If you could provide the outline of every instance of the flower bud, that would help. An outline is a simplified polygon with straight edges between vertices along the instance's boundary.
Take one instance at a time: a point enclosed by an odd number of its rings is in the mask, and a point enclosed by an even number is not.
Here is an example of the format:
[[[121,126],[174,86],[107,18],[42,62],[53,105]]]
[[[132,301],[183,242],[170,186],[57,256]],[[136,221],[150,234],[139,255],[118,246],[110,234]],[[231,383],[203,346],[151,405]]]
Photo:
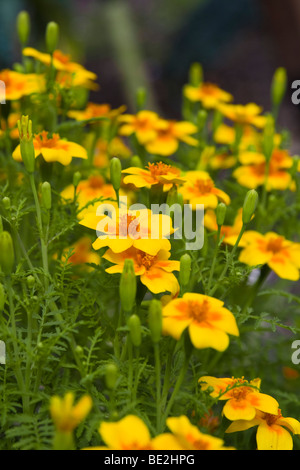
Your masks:
[[[4,309],[5,301],[5,291],[3,286],[0,282],[0,311],[1,313]]]
[[[197,125],[199,132],[202,132],[204,128],[207,121],[208,115],[207,111],[205,110],[201,110],[198,112],[197,119]]]
[[[111,182],[115,191],[119,191],[121,183],[121,174],[122,168],[120,160],[116,157],[115,157],[111,159],[110,166],[110,176]]]
[[[12,238],[9,232],[5,231],[3,231],[0,235],[0,266],[3,272],[7,275],[11,274],[14,265],[15,259],[14,249],[13,244]]]
[[[122,308],[125,313],[130,313],[132,310],[135,302],[136,294],[137,287],[136,278],[133,261],[130,259],[126,259],[124,264],[123,271],[121,275],[119,291],[120,295],[120,299]]]
[[[186,253],[181,256],[180,261],[179,281],[181,286],[187,286],[189,282],[190,278],[191,270],[191,258],[189,254]]]
[[[50,210],[51,209],[52,201],[51,186],[49,182],[44,182],[41,186],[42,205],[46,210]]]
[[[109,390],[113,390],[115,387],[118,377],[118,370],[117,366],[113,363],[109,363],[111,364],[107,364],[105,370],[105,380],[106,386]]]
[[[28,288],[30,288],[30,289],[34,287],[35,283],[35,279],[33,275],[29,275],[26,280]]]
[[[76,171],[73,176],[73,184],[76,189],[80,181],[82,176],[80,172],[78,171]]]
[[[33,143],[32,126],[32,121],[26,116],[22,116],[21,120],[18,120],[18,126],[20,141],[20,147],[22,159],[24,163],[25,167],[29,173],[33,173],[35,168],[35,152]]]
[[[272,155],[274,147],[274,143],[275,127],[274,119],[270,114],[267,118],[267,120],[263,135],[263,148],[265,157],[267,161],[269,161]]]
[[[190,68],[189,73],[189,82],[191,86],[197,87],[202,83],[203,79],[203,71],[202,67],[200,63],[193,63]]]
[[[136,98],[137,110],[139,111],[143,109],[144,109],[147,95],[146,90],[144,87],[139,87],[136,93]]]
[[[216,209],[216,219],[218,227],[221,227],[224,223],[227,209],[225,204],[223,203],[219,203]]]
[[[281,103],[283,99],[286,92],[288,79],[287,78],[287,73],[285,68],[281,67],[275,71],[272,82],[271,89],[271,93],[272,101],[275,106],[279,106]]]
[[[27,11],[22,11],[18,14],[16,23],[17,25],[17,31],[20,42],[23,48],[26,45],[29,37],[30,31],[30,17]]]
[[[243,208],[242,216],[242,220],[244,225],[249,223],[251,220],[253,215],[254,215],[258,202],[258,194],[254,189],[249,191],[248,192],[245,198]]]
[[[9,197],[4,197],[2,201],[3,205],[5,209],[5,210],[9,210],[11,206],[11,201]]]
[[[160,301],[156,299],[153,299],[150,304],[149,308],[148,323],[151,335],[152,341],[157,344],[160,340],[162,332],[162,306]]]
[[[52,21],[47,24],[46,31],[46,45],[47,51],[49,54],[53,54],[53,53],[57,47],[59,35],[59,27],[57,23]]]
[[[131,338],[132,343],[135,347],[139,347],[141,344],[142,336],[142,332],[140,318],[136,315],[134,314],[129,317],[127,324],[129,328],[130,340]]]
[[[130,162],[130,166],[139,168],[143,168],[143,165],[141,160],[139,156],[135,155],[131,158]]]

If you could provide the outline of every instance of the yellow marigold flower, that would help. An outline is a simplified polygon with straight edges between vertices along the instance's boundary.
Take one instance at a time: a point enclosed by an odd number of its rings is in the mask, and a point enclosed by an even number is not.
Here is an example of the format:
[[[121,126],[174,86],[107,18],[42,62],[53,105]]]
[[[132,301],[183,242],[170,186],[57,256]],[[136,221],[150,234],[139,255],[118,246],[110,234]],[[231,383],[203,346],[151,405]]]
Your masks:
[[[45,80],[44,76],[35,74],[24,74],[6,69],[1,71],[0,72],[0,80],[5,83],[5,96],[6,100],[18,100],[24,96],[30,95],[34,93],[42,93],[45,89]]]
[[[68,248],[64,250],[62,255],[62,259],[66,259],[67,254],[72,247],[73,253],[68,259],[68,263],[75,265],[80,265],[88,263],[100,264],[100,257],[96,252],[91,251],[92,243],[89,237],[82,237],[76,242]],[[93,268],[88,268],[91,269]]]
[[[236,132],[235,128],[223,123],[215,130],[214,137],[215,142],[224,145],[234,145],[236,138]],[[245,150],[251,145],[257,145],[259,141],[259,135],[257,131],[253,127],[249,125],[244,125],[242,131],[242,136],[240,144],[240,149]]]
[[[60,88],[64,89],[68,89],[76,87],[80,87],[85,88],[89,90],[96,91],[99,89],[99,85],[93,81],[85,71],[79,70],[71,72],[64,71],[62,70],[58,70],[55,78],[55,82]],[[97,77],[95,75],[94,79]]]
[[[8,117],[7,122],[3,119],[1,119],[1,124],[0,137],[4,134],[6,130],[9,130],[9,134],[12,140],[13,139],[19,139],[19,132],[17,124],[18,120],[22,119],[21,118],[21,115],[17,112],[11,112]],[[6,125],[7,127],[9,129],[6,129]]]
[[[47,131],[42,131],[41,133],[34,135],[33,142],[35,153],[35,159],[41,154],[46,162],[59,162],[65,166],[70,164],[73,157],[85,159],[88,159],[87,151],[80,145],[74,142],[71,142],[60,138],[59,134],[55,133],[50,136]],[[17,161],[22,161],[20,146],[18,145],[11,156]]]
[[[197,146],[199,141],[190,135],[196,133],[198,129],[194,124],[186,121],[182,121],[178,122],[174,121],[161,120],[157,122],[155,127],[156,131],[156,137],[153,139],[146,142],[145,147],[148,152],[155,155],[170,156],[176,152],[179,146],[179,140],[191,146]]]
[[[161,249],[169,251],[171,247],[169,238],[170,234],[174,232],[172,225],[172,220],[170,216],[162,214],[154,214],[148,209],[144,209],[137,211],[133,211],[122,208],[116,211],[116,218],[112,215],[111,217],[103,215],[98,216],[94,213],[90,213],[85,215],[84,219],[80,221],[80,224],[92,229],[98,230],[99,234],[97,239],[93,244],[93,248],[96,250],[106,246],[111,249],[114,253],[120,253],[133,247],[155,257]],[[105,230],[100,230],[99,223],[105,223]]]
[[[224,103],[218,105],[218,109],[225,117],[243,126],[248,125],[252,125],[259,128],[263,128],[266,123],[266,117],[260,115],[263,109],[252,102],[246,105],[222,104]]]
[[[232,423],[226,431],[226,433],[229,433],[246,430],[255,426],[258,426],[256,437],[257,445],[258,450],[293,450],[293,440],[290,432],[299,435],[300,433],[300,422],[293,418],[288,417],[286,418],[282,416],[280,408],[278,413],[274,414],[258,411],[256,412],[256,416],[251,420],[238,420]]]
[[[171,253],[165,250],[161,250],[155,255],[151,255],[133,247],[121,253],[115,253],[111,250],[108,250],[102,257],[115,264],[105,270],[111,274],[122,273],[124,265],[126,259],[132,259],[134,264],[134,270],[136,275],[140,277],[141,282],[152,292],[156,294],[168,291],[174,295],[180,290],[178,282],[172,271],[179,271],[180,267],[179,261],[169,260]]]
[[[125,114],[119,117],[119,122],[122,124],[119,130],[120,135],[128,136],[134,133],[138,141],[143,145],[147,142],[155,139],[157,134],[156,129],[156,125],[160,120],[159,116],[155,112],[144,110],[142,110],[135,115]]]
[[[86,395],[81,398],[75,406],[74,403],[75,397],[73,392],[69,392],[62,398],[58,396],[52,396],[50,403],[50,410],[51,416],[57,430],[64,433],[69,433],[73,431],[86,417],[89,413],[92,407],[92,400],[90,396]]]
[[[226,225],[222,225],[220,233],[221,238],[223,238],[223,243],[225,243],[234,246],[236,242],[240,232],[243,224],[242,217],[243,208],[239,209],[232,226]],[[204,216],[204,226],[210,230],[217,232],[218,228],[215,211],[211,210],[207,210]],[[246,242],[244,242],[244,234],[238,245],[242,247],[246,245]]]
[[[212,170],[227,169],[234,167],[237,161],[237,157],[233,155],[229,152],[224,152],[220,153],[217,153],[211,157],[208,161],[208,165]]]
[[[205,295],[193,293],[185,293],[183,297],[172,300],[163,308],[163,333],[172,336],[177,340],[179,340],[184,330],[188,328],[190,338],[193,345],[198,349],[206,348],[210,347],[219,351],[223,351],[229,346],[229,339],[228,334],[239,336],[239,333],[235,318],[231,312],[223,306],[223,302],[219,300]]]
[[[185,178],[180,176],[181,172],[178,168],[159,162],[161,163],[149,163],[146,170],[139,168],[135,167],[131,167],[122,171],[122,173],[129,173],[129,176],[124,177],[124,184],[132,184],[138,188],[144,187],[151,188],[151,186],[159,184],[163,186],[163,191],[169,191],[174,184],[179,184],[185,182]]]
[[[287,240],[283,237],[273,232],[269,232],[263,235],[255,231],[248,231],[243,235],[243,240],[246,244],[240,254],[239,261],[251,266],[262,265],[267,264],[280,278],[295,281],[299,280],[300,258],[300,244]]]
[[[110,105],[105,103],[104,104],[100,104],[89,102],[84,110],[71,110],[67,113],[69,117],[79,121],[91,119],[101,117],[112,118],[117,116],[123,112],[127,108],[124,106],[122,106],[117,109],[112,110]]]
[[[128,158],[132,155],[131,151],[119,137],[115,137],[109,142],[101,138],[97,141],[93,163],[95,167],[100,168],[104,168],[109,169],[109,165],[110,157],[124,158]]]
[[[189,202],[194,210],[197,204],[204,204],[204,208],[211,208],[213,209],[217,207],[219,200],[227,205],[230,203],[230,199],[228,195],[223,191],[216,188],[213,181],[208,173],[203,171],[189,171],[184,175],[187,180],[185,184],[178,190],[183,196],[184,200]]]
[[[184,95],[191,101],[196,102],[198,101],[202,103],[203,107],[209,109],[215,108],[222,102],[226,103],[232,101],[233,97],[231,94],[221,89],[217,85],[210,83],[202,83],[197,87],[190,85],[186,85],[184,88]]]
[[[224,440],[202,433],[196,426],[191,424],[189,420],[186,416],[183,415],[178,417],[171,417],[166,420],[167,425],[172,433],[168,433],[162,434],[153,439],[152,443],[155,450],[229,450],[233,450],[233,448],[228,448],[224,447]]]
[[[259,378],[249,381],[245,380],[244,377],[240,378],[217,378],[208,376],[204,376],[199,379],[201,385],[201,389],[204,391],[211,387],[214,389],[210,394],[211,396],[220,400],[226,400],[226,403],[223,409],[223,413],[229,420],[234,421],[242,419],[249,421],[254,419],[257,410],[267,413],[276,414],[277,416],[279,404],[274,398],[259,391],[261,382]]]

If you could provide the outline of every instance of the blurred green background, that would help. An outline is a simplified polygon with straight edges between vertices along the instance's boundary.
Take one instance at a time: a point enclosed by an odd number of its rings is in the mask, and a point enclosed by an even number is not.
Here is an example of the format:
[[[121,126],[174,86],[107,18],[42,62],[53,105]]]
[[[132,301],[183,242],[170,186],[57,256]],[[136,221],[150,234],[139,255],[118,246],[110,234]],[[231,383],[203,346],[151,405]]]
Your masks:
[[[182,86],[187,81],[189,65],[196,61],[201,62],[205,72],[205,79],[216,83],[233,94],[237,103],[256,102],[268,110],[270,106],[270,83],[275,69],[281,65],[287,68],[290,83],[300,77],[300,4],[299,0],[221,0],[9,0],[0,0],[0,68],[10,67],[21,57],[15,30],[15,17],[22,8],[28,10],[32,19],[31,45],[44,51],[44,33],[47,22],[54,20],[61,25],[60,48],[98,74],[101,89],[90,96],[92,100],[98,102],[108,102],[115,106],[125,103],[129,110],[134,110],[136,88],[146,86],[148,90],[148,107],[156,110],[166,117],[180,118]],[[282,110],[280,124],[290,129],[293,136],[292,150],[300,154],[300,121],[298,108],[292,105],[289,91]]]

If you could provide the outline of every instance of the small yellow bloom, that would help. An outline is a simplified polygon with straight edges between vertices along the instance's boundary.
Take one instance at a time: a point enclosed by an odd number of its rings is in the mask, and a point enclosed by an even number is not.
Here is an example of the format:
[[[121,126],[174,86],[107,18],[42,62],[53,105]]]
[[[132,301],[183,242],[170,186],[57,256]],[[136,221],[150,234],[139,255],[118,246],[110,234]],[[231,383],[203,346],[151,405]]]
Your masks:
[[[215,142],[224,145],[234,145],[236,138],[236,132],[235,128],[223,123],[217,128],[214,134],[214,138]],[[240,145],[240,151],[245,150],[251,145],[258,145],[259,139],[259,135],[257,131],[253,127],[249,125],[245,125],[242,129],[242,135]]]
[[[221,153],[216,153],[211,157],[210,158],[207,163],[212,170],[227,169],[234,167],[237,161],[237,158],[229,152],[223,152]]]
[[[184,94],[190,101],[197,102],[197,101],[201,102],[204,108],[210,109],[217,108],[220,103],[226,103],[232,101],[233,96],[227,92],[221,89],[217,85],[210,83],[202,83],[197,87],[190,85],[186,85],[184,88]]]
[[[228,448],[224,447],[224,440],[200,432],[198,428],[190,423],[189,419],[185,416],[180,416],[178,417],[171,417],[166,420],[167,425],[172,433],[168,433],[162,434],[153,439],[152,443],[155,450],[231,450],[235,450],[232,448]]]
[[[5,100],[18,100],[24,96],[30,95],[34,93],[42,93],[45,89],[45,79],[43,75],[31,74],[24,74],[6,69],[1,71],[0,72],[0,80],[5,83]]]
[[[243,378],[217,378],[208,376],[204,376],[199,379],[201,385],[201,389],[204,391],[211,387],[214,389],[210,394],[211,396],[220,400],[226,400],[226,403],[223,409],[223,413],[229,420],[233,421],[242,419],[249,421],[254,419],[257,410],[267,413],[276,414],[277,416],[279,404],[274,398],[259,391],[261,382],[260,379],[255,379],[249,382]]]
[[[251,420],[238,420],[233,422],[225,432],[229,433],[246,430],[254,426],[258,426],[256,437],[258,450],[293,450],[293,440],[290,433],[300,435],[300,423],[297,419],[286,417],[288,418],[283,417],[279,408],[278,413],[274,414],[266,413],[259,411],[256,412],[256,416]]]
[[[219,200],[227,205],[230,203],[230,199],[228,195],[223,191],[215,187],[214,183],[210,176],[207,172],[201,171],[189,171],[184,175],[187,181],[178,191],[183,195],[184,200],[189,202],[192,206],[193,209],[195,209],[197,204],[204,204],[204,208],[216,208]]]
[[[124,265],[126,259],[133,259],[135,275],[140,276],[140,281],[152,292],[156,294],[168,291],[173,295],[179,292],[180,288],[177,280],[172,271],[179,271],[180,267],[179,261],[169,260],[170,256],[170,252],[165,250],[161,250],[155,255],[151,255],[135,248],[132,247],[121,253],[114,253],[112,250],[108,250],[102,257],[115,264],[105,270],[111,274],[118,273],[122,273]]]
[[[197,146],[199,141],[190,135],[197,133],[197,127],[192,123],[185,121],[178,122],[169,120],[161,120],[157,122],[155,127],[156,131],[156,137],[153,139],[146,142],[145,147],[148,152],[154,155],[169,156],[175,153],[179,146],[180,141],[192,146]]]
[[[84,110],[71,110],[67,113],[69,117],[79,121],[102,117],[107,118],[112,118],[117,116],[123,112],[126,108],[124,105],[115,110],[112,110],[110,105],[105,103],[106,104],[100,104],[89,102]]]
[[[50,403],[50,410],[51,416],[57,430],[63,433],[70,433],[84,420],[91,410],[92,406],[92,400],[90,396],[86,395],[81,398],[75,406],[74,403],[75,397],[73,392],[67,392],[63,398],[56,396],[52,396]]]
[[[59,134],[54,133],[51,137],[46,130],[40,133],[35,135],[33,139],[33,143],[35,152],[35,159],[41,154],[46,162],[58,162],[65,166],[70,164],[73,157],[87,159],[88,157],[87,152],[84,147],[74,142],[71,142],[60,138]],[[18,144],[12,155],[15,161],[22,161],[20,146]]]
[[[267,234],[263,235],[255,231],[248,231],[243,235],[243,240],[246,245],[240,254],[239,261],[248,265],[254,266],[267,264],[280,278],[295,281],[299,280],[300,258],[300,244],[289,241],[283,237],[273,232],[268,232]]]
[[[67,253],[73,248],[73,253],[68,259],[68,263],[75,265],[81,265],[89,263],[96,264],[100,264],[100,256],[96,253],[91,250],[92,245],[91,241],[89,237],[82,237],[76,242],[68,248],[64,250],[62,255],[62,259],[66,259]]]
[[[243,126],[248,125],[252,125],[259,128],[263,128],[266,123],[266,117],[261,115],[262,108],[253,103],[245,105],[223,104],[223,103],[218,106],[219,111],[227,118]]]
[[[193,293],[185,293],[183,297],[172,300],[163,308],[163,330],[164,334],[169,335],[179,340],[184,330],[188,328],[190,339],[195,348],[201,349],[210,347],[219,351],[223,351],[229,346],[229,339],[228,334],[239,336],[239,333],[235,318],[231,312],[223,306],[223,302],[219,300],[205,295]]]
[[[140,144],[144,145],[145,143],[155,139],[157,134],[156,131],[156,125],[160,120],[159,116],[155,112],[144,110],[142,110],[135,115],[125,114],[119,117],[119,121],[121,124],[119,131],[119,135],[128,136],[134,134],[136,135],[136,137]]]
[[[174,184],[181,184],[185,182],[185,178],[181,177],[181,172],[178,168],[159,162],[161,163],[149,163],[145,170],[143,169],[135,167],[131,167],[126,169],[121,172],[130,174],[124,178],[124,184],[132,184],[138,188],[145,187],[149,188],[154,185],[158,184],[163,186],[163,191],[169,191]]]

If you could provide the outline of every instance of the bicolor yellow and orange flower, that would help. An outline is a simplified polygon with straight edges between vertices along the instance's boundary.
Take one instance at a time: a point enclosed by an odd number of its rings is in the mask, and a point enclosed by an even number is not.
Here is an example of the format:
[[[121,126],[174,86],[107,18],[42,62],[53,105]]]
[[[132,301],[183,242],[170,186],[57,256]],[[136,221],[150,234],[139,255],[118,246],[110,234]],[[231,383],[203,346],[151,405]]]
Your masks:
[[[63,398],[56,396],[52,396],[50,403],[50,413],[56,429],[63,433],[70,433],[84,420],[91,410],[92,406],[92,400],[90,396],[86,395],[79,400],[77,404],[74,404],[75,396],[73,392],[67,392]]]
[[[34,135],[33,142],[35,153],[35,159],[41,154],[46,162],[58,162],[65,166],[69,165],[73,158],[87,159],[88,157],[86,149],[77,143],[68,141],[68,140],[60,138],[59,134],[55,133],[51,135],[46,131],[42,131],[41,133]],[[22,161],[20,145],[18,145],[12,155],[15,161]]]
[[[211,83],[207,83],[203,82],[197,87],[190,85],[186,85],[184,88],[184,94],[190,101],[195,102],[201,102],[204,108],[210,109],[217,108],[220,103],[227,103],[233,100],[233,96],[229,93],[221,89],[216,85]]]
[[[184,176],[187,181],[179,190],[182,195],[185,202],[189,202],[194,210],[197,204],[203,204],[205,209],[210,208],[215,209],[220,201],[228,205],[230,202],[230,197],[223,191],[215,187],[215,185],[213,181],[208,173],[204,171],[188,171]]]
[[[239,261],[250,266],[255,266],[267,264],[280,278],[295,281],[299,280],[300,260],[300,244],[292,242],[273,232],[269,232],[264,235],[254,231],[247,231],[243,237],[243,242],[245,245],[239,256]]]
[[[125,158],[129,158],[132,154],[130,149],[118,136],[113,138],[110,142],[101,138],[97,142],[94,157],[93,164],[96,168],[107,169],[109,172],[109,167],[110,157]]]
[[[36,93],[41,93],[45,91],[45,79],[43,75],[33,74],[24,74],[7,69],[0,71],[0,80],[5,83],[5,96],[0,96],[2,103],[4,99],[9,100],[18,100],[24,96],[27,96]],[[1,94],[4,90],[1,87]]]
[[[249,421],[255,418],[257,410],[268,413],[277,415],[279,406],[278,402],[272,397],[260,392],[261,381],[259,378],[249,381],[245,380],[244,377],[240,378],[217,378],[209,376],[204,376],[199,379],[201,390],[205,391],[210,387],[214,388],[210,395],[214,398],[227,402],[223,408],[223,413],[230,421],[242,420],[240,419]]]
[[[132,259],[136,276],[140,276],[140,280],[152,293],[156,294],[168,291],[173,295],[179,292],[180,288],[177,279],[173,273],[173,271],[179,271],[180,267],[179,261],[169,259],[171,255],[170,251],[161,250],[155,255],[150,255],[133,247],[121,253],[115,253],[111,250],[108,250],[102,257],[115,265],[105,269],[109,274],[122,273],[124,265],[126,259]]]
[[[236,129],[233,127],[226,124],[222,123],[216,130],[214,134],[214,141],[219,144],[232,146],[236,140]],[[239,148],[242,152],[246,150],[251,146],[258,146],[260,140],[260,136],[253,126],[248,125],[244,125],[242,129],[242,136],[240,141]]]
[[[123,112],[126,108],[124,105],[116,109],[112,109],[110,105],[105,103],[101,104],[89,102],[86,107],[82,110],[71,110],[67,113],[69,117],[79,121],[83,120],[87,120],[95,118],[102,118],[100,117],[107,118],[111,119],[116,117]]]
[[[245,126],[252,125],[260,129],[265,127],[266,121],[266,117],[262,115],[262,108],[254,103],[250,103],[246,105],[226,104],[220,103],[218,109],[225,117],[234,122],[240,125]]]
[[[11,113],[10,113],[7,119],[7,123],[4,119],[1,119],[1,124],[0,137],[5,134],[5,131],[9,133],[10,138],[15,140],[19,139],[19,132],[17,124],[18,120],[22,119],[21,118],[21,115],[17,112],[13,112]]]
[[[67,260],[68,263],[75,265],[98,264],[100,264],[100,256],[92,250],[92,243],[89,237],[82,237],[76,242],[72,245],[63,251],[62,260]],[[72,250],[72,254],[69,257],[70,250]],[[88,267],[87,266],[88,270],[93,269],[92,267]]]
[[[300,434],[300,422],[293,418],[287,417],[283,417],[280,408],[276,414],[265,413],[257,410],[255,417],[251,420],[239,420],[235,421],[227,428],[226,433],[230,433],[247,430],[253,427],[258,426],[256,435],[257,447],[258,450],[293,450],[293,440],[290,433],[298,435]]]
[[[143,110],[134,115],[128,114],[124,114],[119,117],[119,121],[121,125],[119,130],[119,134],[125,136],[135,135],[139,143],[143,145],[150,141],[155,139],[157,134],[156,131],[156,127],[157,123],[161,120],[157,113],[151,111]]]
[[[169,335],[179,340],[185,329],[188,329],[190,339],[195,348],[199,349],[206,348],[212,348],[218,351],[222,351],[226,350],[229,344],[229,335],[239,336],[239,333],[235,318],[231,312],[224,307],[224,302],[205,295],[193,293],[185,293],[183,297],[172,300],[163,308],[163,330],[164,334]]]
[[[161,163],[149,163],[145,170],[143,169],[135,167],[131,167],[124,170],[123,169],[122,173],[130,174],[123,179],[124,184],[131,184],[138,188],[147,187],[145,188],[150,188],[154,185],[162,185],[164,191],[169,191],[173,185],[182,184],[185,182],[185,178],[181,176],[181,171],[177,168],[171,165],[160,162]]]

